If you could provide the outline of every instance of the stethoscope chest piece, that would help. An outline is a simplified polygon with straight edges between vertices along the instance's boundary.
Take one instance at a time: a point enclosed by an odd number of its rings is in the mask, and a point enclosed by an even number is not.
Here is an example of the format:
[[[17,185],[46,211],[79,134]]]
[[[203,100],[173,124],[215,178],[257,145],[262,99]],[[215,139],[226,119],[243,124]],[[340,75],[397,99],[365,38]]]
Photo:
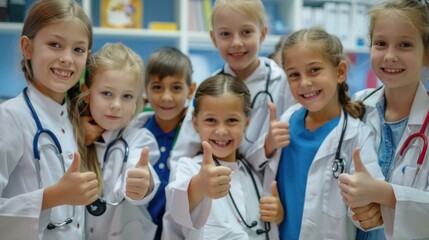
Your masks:
[[[334,178],[338,178],[340,174],[345,172],[345,161],[341,158],[337,159],[335,159],[334,163],[333,161],[332,169]]]
[[[98,198],[100,199],[98,199],[92,203],[86,206],[87,211],[92,215],[95,216],[101,216],[106,210],[106,202],[102,199]]]

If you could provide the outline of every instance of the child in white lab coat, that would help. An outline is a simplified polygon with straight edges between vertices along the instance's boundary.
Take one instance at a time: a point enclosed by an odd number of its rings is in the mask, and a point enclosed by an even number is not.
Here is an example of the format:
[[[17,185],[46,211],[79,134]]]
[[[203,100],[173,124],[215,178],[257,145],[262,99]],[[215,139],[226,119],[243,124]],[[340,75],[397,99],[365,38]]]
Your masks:
[[[238,150],[249,122],[251,111],[250,93],[244,83],[229,75],[221,74],[209,78],[200,85],[196,93],[194,103],[193,124],[201,139],[204,152],[192,158],[186,157],[180,159],[172,174],[175,180],[166,187],[167,201],[167,209],[173,220],[181,226],[182,239],[278,239],[277,232],[271,231],[270,227],[280,222],[283,217],[283,209],[278,198],[276,183],[272,184],[273,196],[261,197],[262,185],[247,161],[240,156]]]
[[[375,147],[378,152],[378,160],[386,181],[376,180],[363,168],[358,174],[340,176],[342,194],[346,203],[353,208],[373,202],[381,204],[382,215],[384,222],[384,231],[386,239],[429,239],[428,223],[429,219],[429,154],[420,153],[419,149],[424,150],[422,140],[429,135],[427,127],[429,107],[429,96],[421,80],[422,76],[427,76],[427,72],[422,70],[428,67],[429,61],[428,37],[429,33],[429,9],[426,1],[395,0],[387,1],[375,6],[369,11],[370,23],[369,33],[371,42],[371,65],[376,75],[384,85],[379,90],[365,90],[356,94],[356,98],[364,100],[367,110],[364,121],[376,131]],[[373,231],[366,233],[361,232],[357,235],[357,239],[383,239],[383,232]],[[409,137],[419,132],[421,137],[416,137],[408,142]]]
[[[163,218],[165,210],[165,188],[169,182],[170,172],[174,166],[170,161],[170,152],[175,146],[177,136],[181,130],[181,125],[187,109],[187,101],[192,99],[196,84],[192,82],[192,66],[189,58],[177,49],[173,47],[162,47],[154,52],[149,56],[145,73],[145,88],[148,102],[153,111],[140,113],[136,118],[133,124],[138,128],[149,132],[147,141],[154,143],[156,147],[153,149],[158,152],[157,157],[149,159],[153,166],[160,180],[160,185],[156,194],[149,204],[148,209],[153,221],[157,226],[157,230],[154,239],[160,240],[163,228]],[[167,232],[171,232],[170,228],[174,226],[168,226]]]
[[[138,109],[142,109],[143,101],[142,97],[144,74],[143,63],[140,57],[133,51],[121,43],[107,43],[94,55],[87,67],[87,76],[83,85],[81,95],[76,98],[74,125],[79,127],[82,122],[88,120],[79,117],[79,113],[86,116],[104,130],[98,139],[88,144],[85,137],[86,129],[76,128],[79,148],[83,158],[83,168],[97,173],[100,192],[99,199],[87,206],[86,223],[86,239],[140,239],[143,234],[148,237],[153,236],[156,230],[144,205],[152,198],[156,191],[157,176],[151,172],[148,153],[149,149],[142,150],[146,145],[155,149],[157,145],[149,146],[150,142],[145,141],[144,133],[135,128],[127,127]]]
[[[343,201],[338,186],[338,176],[344,172],[355,172],[355,167],[352,161],[352,154],[355,148],[361,148],[360,154],[369,170],[376,176],[381,178],[381,173],[376,161],[377,157],[374,147],[374,133],[358,119],[364,114],[363,104],[351,102],[347,92],[348,86],[346,82],[347,66],[342,49],[342,45],[339,39],[320,28],[311,28],[297,31],[288,36],[284,42],[281,50],[284,68],[287,75],[292,94],[299,103],[286,111],[279,120],[276,119],[275,106],[270,105],[271,121],[265,144],[265,155],[274,157],[267,163],[267,168],[277,175],[279,196],[285,208],[285,218],[279,227],[281,239],[355,239],[355,228],[347,215],[347,207]],[[366,228],[374,227],[382,224],[378,205],[370,205],[367,213],[371,213],[360,226]],[[276,160],[275,155],[280,156],[280,163]]]
[[[91,21],[80,6],[75,1],[55,0],[41,0],[33,3],[24,24],[20,40],[20,45],[23,56],[21,63],[25,78],[29,85],[20,95],[0,105],[0,230],[2,239],[84,239],[84,207],[79,205],[89,204],[97,198],[98,186],[95,173],[91,172],[80,173],[80,159],[67,106],[72,98],[79,89],[78,81],[85,67],[92,45],[92,28]]]
[[[248,87],[251,95],[252,109],[251,121],[240,147],[240,152],[246,156],[264,142],[257,140],[267,131],[269,121],[268,102],[274,102],[280,114],[288,108],[294,101],[289,89],[284,71],[274,60],[258,56],[261,45],[264,41],[268,31],[264,6],[261,0],[216,0],[214,4],[211,19],[212,29],[210,33],[211,38],[221,57],[225,60],[226,65],[219,71],[235,76]],[[191,123],[193,107],[190,106],[182,125],[182,130],[177,139],[176,147],[172,151],[171,161],[175,162],[182,156],[195,156],[200,148],[200,140]],[[249,162],[255,169],[260,170],[266,160],[254,158]],[[264,187],[268,194],[270,185]]]

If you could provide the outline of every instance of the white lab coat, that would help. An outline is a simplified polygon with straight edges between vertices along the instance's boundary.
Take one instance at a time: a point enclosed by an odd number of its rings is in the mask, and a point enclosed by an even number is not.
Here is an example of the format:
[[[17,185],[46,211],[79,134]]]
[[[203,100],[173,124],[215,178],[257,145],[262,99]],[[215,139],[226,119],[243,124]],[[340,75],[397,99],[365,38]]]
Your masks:
[[[348,209],[342,198],[338,184],[338,180],[333,177],[332,166],[342,130],[344,119],[343,112],[338,124],[328,135],[319,148],[309,169],[306,188],[304,208],[300,235],[300,239],[310,240],[329,239],[355,239],[355,228],[352,221],[347,217]],[[354,173],[354,167],[352,159],[353,152],[356,147],[361,148],[360,155],[363,162],[371,174],[376,177],[382,179],[383,177],[378,162],[378,158],[374,146],[374,132],[367,126],[363,122],[348,115],[348,121],[340,153],[340,155],[346,163],[346,172],[350,173]],[[274,155],[264,166],[264,187],[268,188],[269,184],[275,179],[277,173],[281,151],[277,150]],[[289,122],[291,115],[303,106],[296,104],[288,109],[281,117],[281,121]],[[259,148],[250,157],[265,158],[265,154],[262,143]]]
[[[259,216],[259,200],[256,195],[256,191],[251,179],[241,162],[228,163],[219,161],[221,165],[230,167],[233,171],[231,178],[231,187],[230,191],[234,199],[241,214],[248,224],[254,221],[258,221],[258,225],[251,229],[247,228],[242,222],[228,195],[222,198],[212,200],[206,197],[190,214],[187,190],[192,177],[200,171],[203,155],[199,155],[191,159],[184,157],[179,160],[177,167],[173,173],[176,176],[175,181],[169,183],[166,189],[167,201],[167,214],[171,217],[169,219],[180,225],[180,235],[173,231],[166,230],[163,234],[163,239],[167,239],[171,240],[178,239],[198,240],[205,239],[209,240],[220,239],[235,239],[239,240],[254,239],[265,239],[265,234],[257,235],[255,229],[264,229]],[[271,240],[278,239],[275,223],[271,223],[271,230],[269,234]],[[261,192],[261,185],[256,176],[254,176],[256,181],[256,188]],[[166,222],[164,216],[164,225],[169,226]]]
[[[406,156],[399,162],[393,171],[389,180],[392,184],[397,203],[394,209],[382,206],[385,233],[387,239],[403,240],[408,239],[429,239],[429,164],[429,153],[426,153],[423,165],[421,167],[415,186],[411,188],[411,184],[415,172],[418,154],[416,149],[410,149]],[[429,108],[429,98],[424,86],[421,82],[414,98],[407,125],[396,150],[395,157],[396,157],[406,138],[410,135],[420,131]],[[375,145],[377,150],[379,149],[381,136],[381,124],[378,112],[376,108],[376,104],[384,95],[384,88],[382,88],[363,101],[367,107],[365,120],[368,125],[373,128],[376,133],[376,138]],[[356,94],[356,99],[363,99],[375,90],[368,89]],[[424,135],[429,136],[429,131],[427,128]],[[406,165],[405,174],[402,171]]]
[[[266,65],[267,63],[271,69],[269,91],[272,96],[277,109],[277,113],[278,117],[290,106],[295,102],[289,88],[285,73],[273,60],[267,58],[259,57],[260,63],[257,69],[244,82],[249,89],[252,99],[256,96],[257,93],[265,89],[269,69]],[[194,109],[193,106],[189,106],[179,134],[177,139],[175,148],[173,149],[170,164],[174,164],[182,157],[191,157],[196,155],[201,149],[201,141],[198,134],[192,124],[192,114]],[[251,141],[257,141],[256,137],[263,135],[268,130],[269,124],[269,119],[268,102],[259,100],[258,107],[253,109],[249,128],[247,129],[248,135],[251,135]],[[240,153],[247,155],[248,150],[253,148],[253,143],[248,141],[244,138],[240,146]],[[229,66],[230,65],[225,65],[224,72],[228,74],[235,75]],[[253,166],[260,163],[248,162]]]
[[[110,202],[118,202],[125,198],[125,200],[120,205],[116,206],[107,205],[106,212],[100,216],[93,216],[86,210],[86,231],[87,239],[96,240],[104,240],[108,239],[113,240],[119,239],[130,240],[141,240],[143,235],[145,239],[153,239],[157,226],[152,222],[151,217],[147,209],[147,205],[154,196],[159,186],[160,182],[158,177],[150,162],[149,166],[154,183],[154,189],[150,194],[141,200],[136,201],[129,198],[125,195],[126,173],[129,169],[134,168],[139,160],[142,149],[146,146],[150,147],[149,158],[159,158],[157,146],[148,136],[150,133],[147,129],[141,128],[140,129],[131,125],[123,132],[123,137],[129,145],[129,155],[125,170],[122,173],[122,167],[124,156],[124,146],[122,142],[118,142],[113,145],[112,150],[104,163],[104,158],[107,149],[107,145],[117,137],[119,130],[113,131],[107,131],[102,134],[105,143],[95,142],[98,159],[102,167],[103,175],[103,198]]]
[[[42,211],[43,189],[39,189],[33,153],[33,140],[37,129],[36,124],[26,103],[21,92],[19,96],[0,104],[0,227],[1,239],[77,239],[84,239],[84,206],[76,206],[73,222],[62,227],[51,230],[46,230],[50,217],[60,222],[71,216],[72,206],[62,206]],[[41,93],[33,86],[29,84],[27,92],[30,99],[43,127],[52,131],[61,143],[66,170],[70,165],[73,159],[73,153],[77,151],[77,146],[73,132],[72,125],[69,119],[66,103],[61,105]],[[47,149],[42,152],[40,161],[42,182],[44,187],[57,183],[64,173],[59,159],[52,150]],[[46,134],[41,134],[39,142],[39,147],[54,143]]]

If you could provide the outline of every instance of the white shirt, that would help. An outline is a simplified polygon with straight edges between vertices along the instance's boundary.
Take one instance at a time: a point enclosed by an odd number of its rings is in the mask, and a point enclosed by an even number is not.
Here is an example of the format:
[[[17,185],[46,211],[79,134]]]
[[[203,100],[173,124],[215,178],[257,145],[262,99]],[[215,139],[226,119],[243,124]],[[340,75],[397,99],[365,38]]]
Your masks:
[[[120,202],[125,198],[121,204],[114,206],[107,204],[106,212],[100,216],[93,216],[86,210],[87,221],[86,225],[87,239],[101,240],[114,239],[140,240],[143,236],[148,239],[153,239],[157,226],[152,222],[151,217],[147,209],[147,205],[154,196],[158,188],[160,183],[159,179],[150,162],[149,166],[154,183],[154,188],[150,194],[142,199],[137,201],[129,198],[125,195],[125,189],[127,173],[129,169],[134,168],[140,159],[140,154],[143,148],[147,146],[151,149],[149,153],[149,159],[159,157],[157,145],[147,136],[152,134],[147,130],[143,128],[139,129],[131,126],[123,132],[123,138],[127,143],[129,147],[129,156],[124,170],[122,170],[125,153],[124,143],[120,141],[116,142],[109,150],[110,154],[107,155],[106,162],[103,161],[107,150],[107,145],[117,137],[119,130],[113,131],[107,131],[102,134],[105,143],[96,142],[96,149],[99,162],[102,167],[103,177],[103,194],[102,198],[112,203]]]
[[[218,239],[238,239],[242,240],[249,239],[265,239],[265,234],[257,235],[255,229],[265,229],[259,215],[259,200],[256,194],[256,190],[261,191],[261,185],[257,177],[254,176],[257,186],[254,186],[249,173],[240,162],[230,163],[219,161],[221,165],[230,167],[234,171],[231,175],[231,187],[230,191],[240,213],[249,226],[254,221],[258,221],[258,225],[250,229],[245,226],[238,214],[229,196],[217,199],[212,199],[205,197],[201,203],[190,214],[187,190],[192,176],[198,173],[201,167],[202,155],[192,158],[181,158],[178,163],[177,167],[173,173],[176,177],[174,182],[170,182],[166,189],[167,201],[167,214],[171,217],[169,219],[180,225],[182,236],[170,236],[171,232],[167,229],[163,233],[163,239],[205,239],[209,240]],[[270,239],[278,239],[277,231],[270,231]],[[275,227],[275,223],[271,223],[271,228]]]
[[[39,188],[37,173],[33,153],[33,140],[37,130],[35,122],[22,94],[0,105],[0,196],[0,230],[2,239],[84,239],[84,206],[76,206],[73,222],[61,228],[50,230],[46,228],[51,217],[54,221],[61,222],[71,216],[72,206],[61,206],[42,211],[43,189]],[[61,105],[41,93],[30,84],[27,93],[43,127],[53,132],[61,144],[66,170],[70,165],[73,159],[73,153],[77,151],[77,146],[74,136],[72,126],[69,120],[66,103]],[[40,164],[41,168],[40,175],[44,187],[57,183],[64,173],[59,159],[50,148],[41,152]],[[38,143],[39,147],[54,144],[47,134],[42,134]]]
[[[397,201],[394,209],[382,205],[382,212],[384,223],[385,234],[387,239],[396,239],[400,240],[411,239],[429,239],[429,153],[427,152],[422,165],[417,179],[415,185],[411,186],[415,174],[418,155],[416,148],[411,148],[407,153],[402,160],[395,164],[395,167],[388,182],[392,183],[393,190]],[[397,156],[407,137],[414,133],[419,132],[422,126],[429,109],[429,97],[423,84],[420,83],[414,98],[407,125],[396,150],[395,157]],[[374,91],[369,89],[355,94],[357,99],[365,99],[364,103],[367,107],[365,122],[375,130],[376,134],[376,139],[375,144],[377,151],[380,146],[381,126],[379,115],[376,108],[376,104],[384,95],[384,88],[381,88],[366,99],[364,98]],[[429,136],[429,131],[427,128],[424,135]]]

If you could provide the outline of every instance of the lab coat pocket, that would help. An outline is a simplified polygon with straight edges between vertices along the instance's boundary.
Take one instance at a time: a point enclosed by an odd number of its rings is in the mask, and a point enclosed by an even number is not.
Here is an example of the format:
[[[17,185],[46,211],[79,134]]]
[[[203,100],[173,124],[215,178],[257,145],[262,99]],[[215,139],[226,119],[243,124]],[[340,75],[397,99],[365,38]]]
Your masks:
[[[426,190],[426,188],[428,184],[428,170],[422,168],[421,167],[417,174],[416,176],[417,171],[417,167],[411,166],[406,166],[404,165],[399,168],[394,174],[391,181],[392,183],[404,186],[412,187],[421,190]]]
[[[340,189],[338,186],[338,180],[334,178],[332,178],[329,185],[329,183],[325,183],[330,186],[324,191],[323,192],[323,198],[322,211],[329,216],[339,219],[345,217],[347,213],[347,208],[345,204],[342,199],[342,197],[340,193]]]

